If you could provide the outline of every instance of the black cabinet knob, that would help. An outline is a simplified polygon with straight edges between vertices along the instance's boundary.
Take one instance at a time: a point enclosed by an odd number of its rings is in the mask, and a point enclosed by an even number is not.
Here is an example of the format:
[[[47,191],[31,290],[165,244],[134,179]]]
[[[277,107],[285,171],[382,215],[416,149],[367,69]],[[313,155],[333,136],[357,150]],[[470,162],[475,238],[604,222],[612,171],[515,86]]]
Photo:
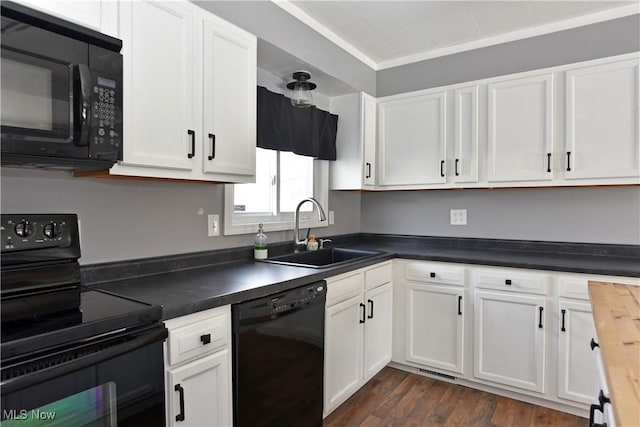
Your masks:
[[[512,285],[512,283],[511,279],[506,279],[505,282],[506,285]]]
[[[209,344],[211,341],[211,334],[204,334],[200,336],[200,339],[203,345]]]

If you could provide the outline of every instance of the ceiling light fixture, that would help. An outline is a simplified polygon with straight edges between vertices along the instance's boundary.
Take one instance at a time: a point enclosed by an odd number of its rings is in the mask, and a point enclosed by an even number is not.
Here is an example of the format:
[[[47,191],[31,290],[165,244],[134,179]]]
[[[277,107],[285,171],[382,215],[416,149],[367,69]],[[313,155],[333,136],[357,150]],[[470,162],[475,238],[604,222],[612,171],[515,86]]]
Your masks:
[[[318,86],[314,83],[309,81],[310,77],[309,73],[305,71],[298,71],[293,73],[292,78],[293,76],[294,81],[288,83],[287,88],[291,90],[291,103],[294,107],[301,108],[306,108],[313,105],[313,99],[311,91]]]

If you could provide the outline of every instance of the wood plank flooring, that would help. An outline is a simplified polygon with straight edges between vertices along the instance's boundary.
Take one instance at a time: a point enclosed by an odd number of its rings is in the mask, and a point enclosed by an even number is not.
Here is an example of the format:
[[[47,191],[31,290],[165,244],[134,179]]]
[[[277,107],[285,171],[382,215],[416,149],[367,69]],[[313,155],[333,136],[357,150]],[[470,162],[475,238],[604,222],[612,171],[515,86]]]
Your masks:
[[[409,427],[428,426],[469,426],[524,427],[528,426],[561,427],[588,427],[587,419],[461,386],[386,367],[360,390],[325,419],[322,427],[354,427],[405,426]]]

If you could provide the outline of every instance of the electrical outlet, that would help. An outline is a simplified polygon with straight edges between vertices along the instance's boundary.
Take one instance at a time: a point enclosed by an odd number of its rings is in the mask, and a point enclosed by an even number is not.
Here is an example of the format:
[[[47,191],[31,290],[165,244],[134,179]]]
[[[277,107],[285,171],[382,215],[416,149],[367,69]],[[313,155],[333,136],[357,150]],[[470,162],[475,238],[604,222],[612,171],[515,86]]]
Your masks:
[[[217,214],[209,214],[207,218],[208,218],[208,236],[211,237],[218,236],[220,235],[219,226],[219,215]]]
[[[453,209],[451,210],[450,211],[450,224],[453,225],[467,225],[467,210],[465,209]]]
[[[329,225],[333,225],[335,221],[334,215],[334,211],[330,210],[329,213],[328,217],[328,221]]]

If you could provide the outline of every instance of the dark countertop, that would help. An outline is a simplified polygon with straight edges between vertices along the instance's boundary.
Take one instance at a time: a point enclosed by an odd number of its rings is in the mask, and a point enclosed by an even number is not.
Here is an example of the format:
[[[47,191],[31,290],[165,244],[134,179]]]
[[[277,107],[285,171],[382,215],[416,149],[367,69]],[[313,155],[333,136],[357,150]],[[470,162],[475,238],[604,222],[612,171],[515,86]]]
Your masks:
[[[251,248],[245,248],[105,264],[83,267],[83,279],[86,284],[141,301],[162,306],[164,320],[223,305],[231,304],[280,292],[390,259],[401,258],[532,269],[618,276],[640,277],[640,247],[629,245],[600,245],[479,239],[424,238],[359,234],[332,238],[336,246],[382,251],[381,254],[344,265],[317,269],[266,263],[250,260],[252,253]],[[289,251],[288,243],[270,246],[270,256]]]

